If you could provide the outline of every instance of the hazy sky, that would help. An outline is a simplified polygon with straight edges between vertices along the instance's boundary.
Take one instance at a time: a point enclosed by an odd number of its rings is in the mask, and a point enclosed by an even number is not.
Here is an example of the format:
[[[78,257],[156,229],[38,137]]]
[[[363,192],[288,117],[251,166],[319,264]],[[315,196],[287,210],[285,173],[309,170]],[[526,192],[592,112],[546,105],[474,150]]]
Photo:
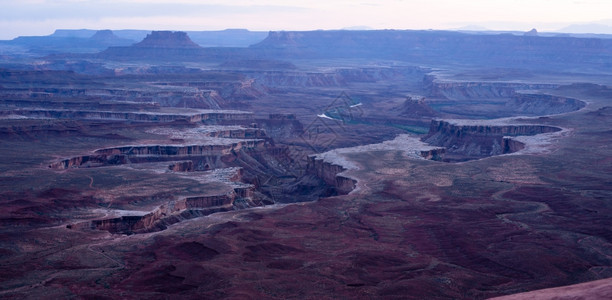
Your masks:
[[[473,25],[495,30],[528,30],[535,27],[540,31],[553,31],[572,24],[598,23],[612,26],[612,0],[384,0],[380,1],[368,0],[313,0],[307,1],[253,0],[200,1],[190,0],[34,0],[0,0],[0,39],[10,39],[20,35],[47,35],[58,29],[116,29],[187,30],[217,30],[229,28],[244,28],[252,30],[300,30],[337,29],[358,26],[365,26],[377,29],[450,29]]]

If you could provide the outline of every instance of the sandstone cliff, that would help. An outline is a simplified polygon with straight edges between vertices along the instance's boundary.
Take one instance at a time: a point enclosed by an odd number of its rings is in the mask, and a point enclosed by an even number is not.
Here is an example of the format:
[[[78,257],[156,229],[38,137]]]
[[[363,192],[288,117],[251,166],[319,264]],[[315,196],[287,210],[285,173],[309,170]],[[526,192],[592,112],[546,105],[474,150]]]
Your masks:
[[[508,34],[498,35],[481,35],[447,31],[380,30],[358,31],[335,30],[333,31],[310,31],[294,32],[286,31],[270,32],[267,38],[261,42],[251,46],[250,50],[264,57],[284,58],[289,57],[312,58],[343,58],[394,59],[424,63],[440,64],[461,62],[468,65],[474,64],[491,66],[520,67],[530,69],[545,66],[552,69],[567,69],[567,65],[583,65],[587,63],[595,64],[608,60],[612,55],[612,42],[606,39],[590,38],[556,37],[526,36]]]
[[[55,162],[49,165],[50,168],[62,170],[63,169],[83,167],[93,167],[97,166],[144,162],[165,161],[198,157],[197,161],[206,165],[208,170],[219,164],[210,163],[220,159],[224,156],[233,155],[243,150],[261,151],[265,151],[267,143],[263,140],[244,140],[236,142],[231,141],[219,144],[189,145],[143,145],[125,146],[101,149],[95,151],[90,155],[79,156]]]
[[[107,215],[119,214],[120,216],[76,223],[66,226],[71,229],[87,230],[91,229],[108,231],[112,233],[132,234],[164,230],[169,226],[181,221],[211,214],[217,212],[253,207],[262,205],[261,194],[255,191],[255,185],[243,183],[243,170],[239,168],[225,168],[213,171],[185,174],[185,178],[190,178],[204,181],[210,184],[211,180],[220,184],[216,190],[210,190],[206,194],[185,196],[168,194],[161,196],[162,204],[148,212],[136,211],[118,211],[108,210]]]
[[[18,115],[30,118],[36,118],[40,119],[44,118],[63,119],[81,119],[98,120],[102,119],[111,120],[119,120],[143,122],[172,122],[181,120],[193,123],[197,122],[210,123],[215,123],[225,121],[247,121],[252,120],[253,114],[246,112],[226,110],[201,110],[189,113],[175,113],[153,112],[129,112],[107,111],[58,110],[46,109],[44,110],[24,109],[15,110],[0,111],[0,116],[5,115]]]
[[[117,60],[151,60],[149,59],[172,61],[190,61],[200,59],[206,54],[204,49],[192,41],[185,32],[153,31],[144,40],[129,47],[111,47],[97,55],[98,58]]]
[[[445,148],[427,145],[415,138],[405,135],[399,135],[394,140],[386,141],[382,143],[346,148],[335,149],[324,153],[308,156],[307,172],[313,174],[322,179],[328,184],[335,186],[339,194],[347,194],[356,188],[358,183],[358,179],[348,171],[361,169],[358,165],[346,157],[347,154],[358,153],[365,153],[373,151],[401,151],[407,156],[414,159],[441,160],[445,154]]]
[[[523,146],[520,142],[507,137],[526,136],[562,131],[557,127],[542,125],[526,124],[522,125],[512,124],[506,124],[502,121],[491,121],[445,120],[432,120],[429,132],[422,140],[429,144],[447,148],[447,158],[462,160],[480,158],[489,156],[515,152],[523,148]]]

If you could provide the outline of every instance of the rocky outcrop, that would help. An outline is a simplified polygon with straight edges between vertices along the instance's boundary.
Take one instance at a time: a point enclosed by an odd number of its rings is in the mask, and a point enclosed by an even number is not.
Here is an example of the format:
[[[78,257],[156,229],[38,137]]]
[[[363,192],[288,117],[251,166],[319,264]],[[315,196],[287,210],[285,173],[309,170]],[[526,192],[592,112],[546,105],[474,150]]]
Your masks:
[[[176,162],[172,164],[169,165],[168,169],[174,172],[189,172],[194,171],[194,165],[193,161],[189,160],[190,161],[184,161]]]
[[[190,113],[178,114],[158,112],[128,112],[106,111],[89,111],[67,110],[43,110],[23,109],[21,110],[0,111],[0,116],[5,115],[17,115],[32,118],[74,119],[101,120],[99,119],[110,120],[120,120],[142,122],[164,122],[185,121],[193,123],[199,122],[208,123],[215,123],[225,121],[247,121],[252,120],[252,113],[236,111],[213,110],[196,113]]]
[[[433,97],[460,100],[469,100],[495,98],[507,98],[515,96],[519,90],[553,89],[560,85],[552,84],[528,83],[496,82],[465,82],[463,81],[449,82],[438,80],[435,75],[428,75],[424,77],[424,86],[428,91],[428,96]]]
[[[524,149],[525,148],[525,144],[510,137],[503,137],[502,141],[501,150],[502,148],[502,153],[512,153],[517,152]]]
[[[86,90],[71,88],[8,88],[1,90],[0,99],[17,103],[21,102],[37,108],[46,107],[53,109],[59,106],[57,102],[67,104],[63,108],[77,107],[99,110],[111,106],[120,106],[130,102],[135,109],[142,109],[152,105],[170,107],[182,107],[212,109],[220,109],[219,104],[223,104],[226,100],[215,90],[202,90],[195,88],[172,88],[152,85],[144,89],[115,89],[111,88],[101,89],[90,89]],[[27,105],[19,105],[27,108]]]
[[[412,118],[424,118],[435,116],[439,114],[433,110],[426,101],[425,97],[413,96],[408,96],[400,108],[400,112],[399,116],[403,117]]]
[[[459,61],[466,65],[493,66],[535,68],[567,68],[567,64],[578,65],[608,61],[612,53],[612,42],[606,39],[588,38],[556,37],[525,36],[509,34],[469,34],[446,31],[383,30],[361,31],[336,30],[338,31],[313,31],[291,32],[287,31],[271,32],[265,40],[250,47],[250,50],[264,57],[284,58],[288,57],[311,58],[346,58],[393,59],[423,63],[453,63]]]
[[[562,131],[557,127],[532,124],[514,125],[481,121],[456,120],[454,121],[432,120],[429,132],[422,140],[429,144],[446,148],[447,155],[447,159],[456,160],[463,160],[487,157],[488,156],[510,153],[523,149],[524,145],[520,142],[514,140],[508,137],[519,136],[526,136]]]
[[[584,102],[576,99],[543,94],[530,94],[516,93],[506,105],[507,108],[520,114],[531,115],[545,115],[558,114],[580,110],[587,105]]]
[[[83,156],[79,156],[67,159],[52,163],[49,166],[49,168],[60,170],[85,166],[90,167],[98,166],[109,165],[114,161],[126,162],[125,156],[116,157],[118,156],[109,157],[102,155],[87,155]]]
[[[78,224],[73,225],[69,225],[71,229],[76,229],[85,228],[88,224],[91,229],[96,229],[108,231],[112,233],[130,233],[135,224],[142,220],[142,216],[121,216],[123,217],[108,219],[100,220],[96,220],[89,222]]]
[[[432,149],[425,150],[421,150],[420,149],[419,154],[423,159],[430,160],[438,161],[442,160],[446,153],[446,149],[442,148],[430,148]]]
[[[347,194],[355,188],[357,180],[346,177],[338,174],[348,170],[341,165],[330,162],[323,159],[318,159],[317,156],[309,156],[307,166],[307,172],[311,173],[324,180],[328,184],[335,187],[339,194]]]
[[[21,46],[38,55],[45,55],[61,53],[95,53],[112,46],[127,46],[133,44],[135,40],[121,38],[114,35],[112,31],[108,30],[102,30],[95,32],[86,32],[82,35],[72,35],[64,34],[58,29],[54,34],[46,36],[22,36],[14,39],[7,43],[17,46]]]
[[[532,28],[531,30],[524,33],[523,36],[531,36],[533,37],[538,36],[538,32],[536,28]]]
[[[192,48],[197,49],[202,48],[193,42],[188,36],[186,32],[182,32],[178,31],[177,32],[167,31],[153,31],[145,37],[145,39],[140,42],[133,45],[133,47],[142,48]]]
[[[158,231],[166,229],[170,225],[177,223],[184,220],[202,216],[221,211],[226,211],[232,209],[233,202],[236,198],[236,193],[232,191],[226,194],[206,196],[190,197],[184,198],[161,206],[152,212],[143,216],[138,222],[131,224],[131,228],[126,232],[136,233]]]
[[[496,124],[492,122],[482,121],[460,120],[432,120],[428,136],[438,133],[448,136],[455,136],[459,137],[471,134],[487,135],[496,136],[500,135],[505,136],[532,135],[543,133],[560,131],[561,129],[557,127],[533,124],[518,125],[512,125]]]
[[[120,216],[104,219],[81,222],[68,225],[68,229],[93,230],[104,230],[113,233],[132,234],[164,230],[171,225],[185,220],[208,215],[217,212],[261,206],[264,202],[261,194],[257,192],[255,185],[243,183],[243,168],[228,168],[209,172],[204,175],[200,174],[193,176],[212,176],[212,178],[225,186],[207,194],[183,196],[170,194],[156,195],[164,203],[149,212],[133,211],[116,211]],[[139,197],[138,201],[148,201]],[[109,210],[108,214],[112,215],[113,211]]]
[[[554,89],[559,85],[552,84],[493,82],[446,82],[437,80],[434,75],[429,75],[423,80],[430,97],[438,104],[437,109],[439,113],[447,113],[471,119],[482,119],[499,118],[511,116],[537,116],[566,113],[576,111],[587,105],[582,101],[571,98],[538,93],[528,93],[527,90]]]
[[[303,133],[304,128],[302,123],[298,120],[294,114],[270,114],[268,119],[256,119],[257,126],[259,126],[265,131],[268,136],[274,139],[284,138],[288,138],[298,136]]]
[[[93,154],[75,157],[55,162],[49,165],[50,168],[62,170],[71,168],[90,167],[131,163],[163,161],[174,160],[184,158],[196,157],[206,165],[210,169],[214,168],[215,164],[211,166],[211,161],[216,161],[221,157],[246,150],[253,151],[265,151],[267,143],[263,140],[245,140],[243,141],[220,144],[190,145],[139,145],[108,148],[96,150]]]
[[[201,59],[206,53],[205,49],[191,41],[185,32],[157,31],[152,31],[144,40],[129,47],[111,47],[104,51],[99,53],[96,57],[105,59],[116,60],[134,60],[145,61],[150,59],[172,61],[191,61]]]
[[[398,151],[411,158],[417,159],[438,160],[442,160],[446,152],[444,148],[432,146],[426,144],[413,137],[406,135],[399,135],[395,139],[377,144],[373,144],[346,148],[335,149],[324,153],[308,156],[307,167],[307,172],[316,176],[328,184],[335,187],[339,194],[347,194],[356,188],[358,181],[357,179],[347,174],[348,171],[360,169],[345,155],[359,153],[365,153],[373,151]]]
[[[124,216],[116,218],[97,220],[69,225],[68,228],[75,229],[87,229],[104,230],[113,233],[131,234],[138,233],[152,232],[164,230],[171,225],[189,219],[205,216],[213,213],[256,206],[258,206],[254,191],[254,186],[250,185],[241,185],[224,194],[186,197],[174,201],[170,201],[149,213],[138,216]]]
[[[94,42],[102,46],[103,45],[108,46],[106,47],[113,46],[128,45],[134,42],[131,40],[121,38],[114,34],[112,30],[98,30],[88,39],[92,42]]]
[[[350,83],[363,83],[368,82],[372,83],[382,80],[388,80],[403,77],[422,70],[415,68],[365,67],[363,68],[340,68],[322,71],[279,70],[264,70],[257,72],[252,71],[247,73],[249,77],[254,78],[258,84],[269,87],[340,87],[348,85]]]
[[[261,140],[243,140],[245,141],[235,142],[226,145],[222,144],[190,145],[140,145],[116,147],[96,150],[95,153],[105,155],[116,155],[121,154],[135,156],[196,156],[218,154],[228,154],[233,151],[238,151],[244,148],[264,150],[265,141]]]
[[[537,290],[515,294],[491,298],[489,300],[524,300],[567,299],[604,299],[609,298],[612,293],[612,278],[608,278],[571,285],[562,286]]]

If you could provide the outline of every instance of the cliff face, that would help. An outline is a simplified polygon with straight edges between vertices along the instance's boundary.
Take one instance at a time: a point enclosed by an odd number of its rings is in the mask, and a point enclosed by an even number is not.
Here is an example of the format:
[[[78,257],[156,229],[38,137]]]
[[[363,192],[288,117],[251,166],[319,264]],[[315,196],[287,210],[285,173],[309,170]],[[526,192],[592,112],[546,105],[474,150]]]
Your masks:
[[[576,99],[545,94],[526,93],[525,90],[555,89],[559,87],[553,84],[492,82],[445,82],[437,80],[432,74],[424,77],[424,83],[429,96],[439,102],[438,112],[447,113],[475,119],[487,118],[498,118],[512,116],[537,116],[573,112],[585,107],[585,103]]]
[[[307,164],[307,172],[311,173],[324,180],[328,184],[335,187],[339,195],[340,194],[347,194],[355,188],[357,181],[354,179],[349,178],[345,176],[337,175],[339,174],[347,170],[347,169],[340,165],[321,159],[319,159],[315,156],[309,156]]]
[[[244,148],[251,149],[264,150],[265,146],[265,141],[261,140],[243,140],[245,141],[235,142],[228,145],[216,145],[212,144],[200,145],[141,145],[117,147],[113,148],[100,149],[95,151],[96,154],[109,155],[114,155],[121,154],[139,156],[194,156],[220,154],[221,155],[230,153],[233,151],[239,151]]]
[[[170,201],[149,213],[139,216],[125,216],[114,218],[81,223],[71,225],[70,228],[75,229],[91,229],[104,230],[113,233],[131,234],[160,231],[165,229],[169,226],[184,220],[190,219],[207,215],[217,212],[231,210],[235,200],[240,199],[244,201],[251,201],[253,185],[248,187],[238,188],[239,193],[233,190],[225,194],[193,197],[189,197],[174,201]]]
[[[526,90],[549,89],[557,88],[559,86],[554,84],[524,83],[492,82],[448,82],[437,80],[435,76],[431,75],[424,76],[424,86],[429,92],[428,96],[433,97],[461,100],[486,99],[489,98],[507,98],[515,96],[517,94],[516,90]]]
[[[240,73],[231,71],[208,71],[180,66],[155,66],[143,65],[117,67],[105,70],[109,72],[102,83],[100,78],[84,71],[88,75],[53,70],[52,66],[43,65],[37,68],[49,68],[49,70],[33,72],[0,70],[0,83],[3,87],[0,91],[0,101],[9,101],[24,107],[53,110],[75,108],[82,110],[105,110],[105,107],[114,106],[121,108],[128,106],[134,107],[136,111],[148,106],[211,109],[231,108],[235,101],[255,99],[266,95],[268,91],[267,87]],[[65,78],[74,84],[58,83],[56,77]],[[238,103],[237,106],[244,110],[244,103]],[[126,81],[135,83],[134,85],[128,84],[129,88],[125,86]],[[167,80],[179,76],[181,80]],[[141,82],[144,77],[147,82]],[[123,112],[127,110],[117,110]]]
[[[168,166],[169,170],[176,172],[190,172],[194,171],[194,165],[193,161],[189,160],[190,161],[182,161],[173,163]]]
[[[477,124],[470,124],[452,123],[452,121],[436,120],[432,120],[430,127],[429,135],[440,133],[446,136],[455,136],[459,137],[468,135],[497,136],[502,135],[506,136],[533,135],[543,133],[560,131],[561,129],[555,127],[543,125],[478,125],[477,122],[469,122]]]
[[[153,31],[145,37],[145,39],[140,42],[133,45],[133,47],[146,48],[202,48],[193,42],[188,36],[186,32],[182,32],[178,31],[177,32],[167,31]]]
[[[82,35],[76,36],[63,35],[58,29],[54,34],[46,36],[24,36],[18,37],[8,42],[9,45],[21,46],[36,54],[45,56],[50,54],[65,53],[95,53],[112,46],[127,46],[133,44],[134,40],[117,37],[111,30],[102,30],[95,32],[86,32]]]
[[[193,123],[199,122],[208,123],[215,123],[221,121],[246,120],[244,121],[252,120],[252,114],[243,112],[233,111],[213,111],[202,113],[195,113],[177,114],[157,112],[127,112],[105,111],[91,111],[69,110],[52,110],[48,109],[42,110],[23,109],[19,110],[1,111],[0,116],[5,115],[17,115],[32,118],[74,119],[79,119],[98,120],[102,119],[111,120],[121,120],[143,122],[171,122],[181,120]]]
[[[432,145],[441,146],[446,148],[447,158],[461,160],[472,159],[515,152],[523,148],[523,144],[506,136],[528,136],[546,133],[562,131],[556,127],[541,125],[505,125],[487,124],[479,125],[474,122],[470,122],[463,124],[440,120],[432,120],[429,132],[422,140],[427,143]]]
[[[217,212],[230,210],[236,198],[236,193],[232,191],[226,194],[194,197],[190,197],[175,201],[169,203],[160,207],[152,212],[143,216],[138,222],[132,224],[128,232],[138,233],[158,231],[166,229],[170,225],[189,219],[206,215]],[[104,230],[103,228],[97,228]]]
[[[612,55],[612,41],[605,39],[587,38],[526,36],[504,35],[480,35],[446,31],[377,30],[373,31],[340,31],[278,32],[271,32],[265,40],[249,48],[266,57],[336,58],[376,58],[438,63],[450,63],[458,61],[468,64],[534,68],[543,66],[561,68],[570,64],[596,63],[609,60]]]
[[[406,156],[415,159],[440,160],[445,156],[445,149],[440,147],[432,146],[426,144],[413,137],[406,135],[399,135],[395,139],[376,144],[372,144],[347,148],[341,148],[332,150],[324,153],[308,156],[307,167],[307,173],[312,174],[320,178],[329,185],[334,186],[339,194],[347,194],[356,188],[358,180],[345,174],[347,171],[359,169],[358,166],[345,156],[346,154],[365,153],[373,151],[397,151],[402,152]]]
[[[340,68],[333,70],[317,72],[310,72],[294,70],[280,70],[253,72],[247,73],[258,83],[265,86],[274,87],[340,87],[352,82],[370,83],[382,80],[386,80],[408,75],[412,72],[420,72],[419,68],[386,68],[382,67],[376,68],[365,68]]]
[[[507,102],[506,106],[510,109],[516,112],[528,115],[545,115],[565,113],[567,112],[576,111],[586,106],[584,102],[576,99],[542,94],[529,94],[517,93],[512,97],[511,101]]]
[[[135,196],[129,199],[130,202],[156,202],[161,204],[148,212],[138,211],[129,212],[125,211],[119,212],[117,217],[81,222],[68,225],[68,229],[92,230],[104,230],[113,233],[129,234],[150,232],[164,230],[169,226],[181,221],[208,215],[217,212],[254,207],[263,205],[265,199],[256,190],[257,186],[243,182],[244,169],[238,168],[226,168],[221,170],[210,171],[205,173],[199,172],[188,174],[183,174],[184,178],[191,178],[197,181],[214,182],[213,189],[206,189],[205,194],[184,196],[170,193],[154,195],[155,201],[150,195],[142,196]],[[189,163],[183,165],[189,166]]]
[[[401,110],[400,116],[404,117],[413,118],[430,118],[439,114],[431,108],[428,104],[425,98],[411,97],[407,97],[407,98],[399,109]]]
[[[129,163],[164,161],[182,159],[193,157],[197,162],[204,162],[208,169],[214,168],[215,164],[211,164],[211,161],[217,161],[225,156],[231,156],[242,151],[266,151],[266,142],[263,140],[245,140],[243,141],[227,144],[185,145],[142,145],[115,147],[96,150],[94,154],[75,157],[63,160],[50,164],[49,167],[55,169],[63,169],[83,167],[92,167],[106,165],[113,165]]]
[[[190,61],[200,59],[206,55],[206,50],[193,42],[185,32],[153,31],[144,40],[129,47],[111,47],[97,55],[99,58],[115,60],[144,60],[151,59],[171,61]]]
[[[265,131],[267,135],[274,139],[283,138],[288,138],[298,136],[303,132],[303,125],[300,121],[296,119],[295,115],[291,114],[271,114],[268,119],[257,119],[257,124]]]

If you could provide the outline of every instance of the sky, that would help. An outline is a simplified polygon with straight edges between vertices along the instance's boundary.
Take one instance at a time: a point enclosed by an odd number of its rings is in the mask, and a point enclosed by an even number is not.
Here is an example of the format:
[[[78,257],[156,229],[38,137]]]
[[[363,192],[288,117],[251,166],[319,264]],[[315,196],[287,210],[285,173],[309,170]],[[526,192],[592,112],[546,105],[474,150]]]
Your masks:
[[[11,39],[18,36],[47,35],[58,29],[135,29],[158,30],[220,30],[230,28],[242,28],[259,31],[282,30],[306,30],[360,28],[383,29],[437,29],[484,28],[492,30],[512,30],[525,31],[535,28],[539,31],[557,31],[570,25],[578,25],[565,31],[600,31],[595,33],[612,33],[612,1],[608,0],[381,0],[312,0],[308,1],[254,0],[197,1],[191,0],[0,0],[0,39]],[[588,26],[592,23],[600,27]]]

